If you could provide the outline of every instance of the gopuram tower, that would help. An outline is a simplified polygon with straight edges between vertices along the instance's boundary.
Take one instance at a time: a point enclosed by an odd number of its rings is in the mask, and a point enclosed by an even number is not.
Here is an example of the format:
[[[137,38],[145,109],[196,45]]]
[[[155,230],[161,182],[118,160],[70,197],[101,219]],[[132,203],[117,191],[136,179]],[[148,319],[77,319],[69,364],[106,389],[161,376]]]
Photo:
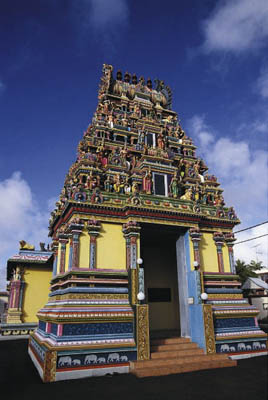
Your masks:
[[[186,371],[235,365],[226,355],[239,355],[266,351],[266,336],[258,326],[256,318],[258,310],[244,299],[235,270],[233,256],[234,237],[231,230],[239,221],[233,208],[225,205],[221,189],[216,177],[208,173],[206,163],[196,156],[196,147],[181,126],[176,112],[172,110],[172,92],[163,81],[140,78],[120,71],[113,78],[113,66],[104,64],[99,90],[97,109],[88,128],[78,146],[77,157],[67,174],[56,208],[51,214],[49,230],[53,243],[54,261],[53,274],[48,303],[38,312],[39,326],[30,337],[29,353],[44,382],[133,371],[138,376],[156,375]],[[173,369],[168,370],[170,356]],[[167,346],[165,352],[161,352],[163,346]]]

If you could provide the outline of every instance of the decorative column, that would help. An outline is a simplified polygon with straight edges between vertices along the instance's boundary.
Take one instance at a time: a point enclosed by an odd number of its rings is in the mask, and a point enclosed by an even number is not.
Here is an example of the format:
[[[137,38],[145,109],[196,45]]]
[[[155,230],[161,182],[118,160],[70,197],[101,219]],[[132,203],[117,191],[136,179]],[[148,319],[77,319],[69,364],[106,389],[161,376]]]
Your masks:
[[[80,248],[79,239],[84,227],[84,223],[79,219],[81,218],[76,218],[71,221],[71,222],[68,227],[68,233],[70,233],[71,239],[71,248],[70,253],[71,261],[70,268],[71,270],[75,270],[79,269],[79,250]]]
[[[53,260],[53,277],[57,275],[57,270],[58,254],[58,249],[59,245],[57,241],[55,241],[54,243],[53,241],[52,247],[54,259]]]
[[[224,236],[222,232],[214,232],[213,234],[213,238],[215,242],[217,250],[218,266],[219,271],[220,273],[224,273],[224,266],[223,257],[222,248],[224,244]]]
[[[194,252],[194,260],[197,264],[198,262],[198,267],[195,269],[200,269],[200,259],[199,244],[202,235],[199,228],[190,228],[190,236],[193,244]]]
[[[224,234],[226,245],[227,243],[229,257],[230,267],[231,272],[234,274],[236,274],[235,262],[234,261],[233,249],[234,243],[236,239],[234,236],[235,235],[231,232]]]
[[[126,241],[126,245],[127,263],[126,267],[129,272],[130,276],[130,286],[131,300],[131,304],[137,304],[137,296],[139,288],[138,278],[137,259],[137,239],[140,235],[140,227],[136,221],[131,221],[126,224],[124,224],[122,228]]]
[[[122,228],[126,242],[127,265],[127,270],[132,269],[136,269],[137,263],[137,240],[140,236],[140,227],[136,221],[131,221],[126,224],[124,224]]]
[[[68,235],[64,233],[60,233],[58,237],[59,239],[59,243],[61,244],[60,251],[60,263],[59,274],[64,274],[65,270],[66,249],[66,245],[68,242]]]
[[[150,349],[149,326],[149,313],[148,304],[137,304],[136,307],[136,316],[137,320],[136,325],[137,349],[137,360],[146,360],[150,359]]]
[[[22,276],[23,270],[21,267],[17,266],[13,271],[13,275],[12,280],[10,283],[10,291],[8,307],[7,316],[7,323],[22,323],[21,319],[22,313],[22,307],[23,295],[25,284],[24,280],[23,282],[22,280]]]
[[[99,235],[99,231],[100,233],[101,226],[100,222],[92,219],[88,221],[87,225],[87,229],[90,236],[90,251],[89,268],[92,269],[96,269],[96,263],[97,243],[97,238]]]

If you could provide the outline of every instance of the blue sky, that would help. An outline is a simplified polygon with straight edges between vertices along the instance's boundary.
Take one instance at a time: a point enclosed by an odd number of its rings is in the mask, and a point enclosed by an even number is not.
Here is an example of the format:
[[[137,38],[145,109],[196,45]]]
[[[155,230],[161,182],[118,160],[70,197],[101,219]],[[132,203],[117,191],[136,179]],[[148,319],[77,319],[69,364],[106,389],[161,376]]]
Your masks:
[[[242,222],[239,229],[267,220],[268,86],[268,0],[190,0],[142,0],[15,0],[0,2],[0,131],[1,135],[0,158],[0,194],[2,210],[0,218],[0,270],[5,271],[6,259],[17,251],[19,240],[24,239],[38,246],[40,241],[48,242],[47,229],[49,214],[60,191],[69,166],[75,160],[77,144],[91,119],[97,105],[97,91],[103,63],[108,63],[119,69],[147,77],[164,79],[173,91],[173,109],[178,112],[183,127],[199,148],[199,153],[222,184],[226,204],[234,206]],[[236,246],[236,256],[249,261],[257,256],[267,265],[266,238]],[[237,235],[238,241],[267,233],[267,225]]]

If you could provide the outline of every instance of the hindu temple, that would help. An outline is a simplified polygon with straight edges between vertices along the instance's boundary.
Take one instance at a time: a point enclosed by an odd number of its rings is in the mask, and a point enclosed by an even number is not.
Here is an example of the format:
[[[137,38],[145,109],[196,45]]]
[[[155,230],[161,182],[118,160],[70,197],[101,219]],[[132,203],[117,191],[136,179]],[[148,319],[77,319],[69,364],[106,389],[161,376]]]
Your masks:
[[[145,79],[129,73],[113,72],[113,66],[104,64],[99,88],[97,108],[87,129],[78,144],[76,159],[68,171],[58,200],[49,222],[49,234],[52,239],[52,249],[43,256],[54,259],[48,299],[37,313],[38,326],[29,339],[29,353],[41,377],[44,382],[128,372],[141,376],[148,376],[191,371],[201,369],[235,366],[235,358],[251,353],[267,352],[267,336],[259,328],[256,317],[259,311],[244,298],[234,266],[233,251],[234,237],[232,230],[239,221],[233,207],[225,204],[222,189],[216,177],[209,173],[205,161],[197,157],[196,148],[190,136],[183,129],[177,112],[172,109],[172,90],[161,80]],[[13,285],[21,285],[19,277],[15,276]]]

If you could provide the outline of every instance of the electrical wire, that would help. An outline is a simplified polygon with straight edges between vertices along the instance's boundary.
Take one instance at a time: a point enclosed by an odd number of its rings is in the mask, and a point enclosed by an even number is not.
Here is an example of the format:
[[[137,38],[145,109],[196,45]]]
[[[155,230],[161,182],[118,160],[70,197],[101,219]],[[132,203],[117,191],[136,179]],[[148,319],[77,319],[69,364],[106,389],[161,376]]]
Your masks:
[[[268,236],[268,234],[263,234],[265,235],[261,235],[256,237],[241,241],[241,242],[234,243],[234,245],[240,244],[243,243],[253,240],[266,236]]]
[[[256,225],[246,228],[243,229],[239,231],[233,232],[235,234],[248,230],[254,228],[265,224],[268,223],[268,221],[266,221],[261,223],[260,223]]]

